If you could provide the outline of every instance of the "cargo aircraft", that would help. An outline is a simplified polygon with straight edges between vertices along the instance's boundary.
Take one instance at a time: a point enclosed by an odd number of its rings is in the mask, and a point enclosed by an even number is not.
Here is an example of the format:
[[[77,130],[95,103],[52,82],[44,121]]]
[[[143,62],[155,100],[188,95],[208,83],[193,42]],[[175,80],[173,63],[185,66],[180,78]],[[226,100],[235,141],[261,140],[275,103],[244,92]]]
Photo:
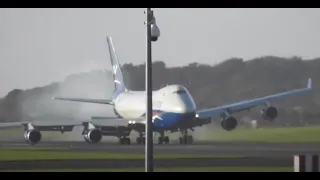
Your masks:
[[[180,132],[179,144],[193,144],[193,138],[188,132],[196,127],[202,126],[211,123],[214,119],[219,119],[222,128],[228,132],[236,128],[238,124],[237,119],[231,115],[241,111],[249,110],[259,105],[263,106],[261,113],[264,120],[273,121],[278,115],[277,108],[272,105],[272,102],[305,93],[310,92],[312,84],[311,78],[309,78],[306,88],[295,89],[280,93],[228,104],[217,107],[204,109],[197,109],[195,102],[190,93],[183,85],[176,84],[168,85],[157,90],[153,91],[153,115],[152,119],[153,125],[153,132],[159,133],[158,144],[167,144],[171,141],[168,136],[165,136],[165,132]],[[52,98],[56,100],[83,102],[89,103],[104,104],[111,106],[116,117],[101,117],[97,116],[91,117],[88,121],[76,122],[42,122],[42,124],[34,122],[1,123],[0,127],[25,126],[25,131],[24,136],[26,141],[31,144],[37,144],[41,139],[41,131],[72,131],[74,126],[84,126],[83,135],[86,142],[93,143],[100,142],[103,136],[114,136],[119,138],[119,143],[123,145],[128,145],[132,143],[129,137],[132,131],[136,131],[139,135],[136,139],[136,144],[145,144],[146,106],[146,91],[132,91],[126,87],[122,74],[121,69],[111,37],[107,37],[107,40],[112,67],[114,84],[114,90],[111,99],[93,99],[58,97]],[[104,125],[101,123],[94,123],[94,119],[100,122],[114,120],[115,125]]]

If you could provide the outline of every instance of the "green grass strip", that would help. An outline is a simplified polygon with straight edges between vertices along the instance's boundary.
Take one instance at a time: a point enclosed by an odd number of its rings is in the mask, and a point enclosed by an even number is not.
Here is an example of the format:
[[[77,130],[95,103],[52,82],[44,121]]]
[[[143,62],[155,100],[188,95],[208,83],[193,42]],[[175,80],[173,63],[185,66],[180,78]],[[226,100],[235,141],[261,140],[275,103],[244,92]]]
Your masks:
[[[87,152],[65,151],[56,151],[48,149],[39,149],[41,150],[35,149],[0,149],[0,161],[16,161],[39,160],[61,160],[84,159],[144,159],[144,154],[117,153],[113,153],[93,152]],[[207,155],[195,155],[163,154],[155,154],[155,159],[164,159],[187,158],[233,158],[240,157],[242,156],[222,155],[213,156]]]
[[[293,168],[291,167],[198,167],[186,168],[182,168],[176,167],[178,168],[157,168],[156,167],[155,172],[293,172]],[[6,170],[6,172],[144,172],[144,168],[121,168],[117,169],[51,169],[45,170],[41,169],[29,170],[17,170],[9,171],[11,170]]]

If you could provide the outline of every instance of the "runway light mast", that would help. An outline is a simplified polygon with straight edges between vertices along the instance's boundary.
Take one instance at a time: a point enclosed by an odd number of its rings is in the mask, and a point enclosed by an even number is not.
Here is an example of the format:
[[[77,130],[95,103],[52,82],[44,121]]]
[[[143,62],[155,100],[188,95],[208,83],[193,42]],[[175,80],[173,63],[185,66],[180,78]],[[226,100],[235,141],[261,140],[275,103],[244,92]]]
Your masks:
[[[147,98],[146,108],[147,110],[146,116],[145,137],[146,135],[145,142],[145,172],[153,172],[153,165],[154,167],[153,158],[153,131],[152,112],[153,108],[152,107],[152,48],[152,42],[153,42],[157,41],[159,36],[160,36],[160,31],[156,24],[156,21],[153,12],[150,8],[146,8],[146,9],[145,13],[147,17],[147,22],[145,22],[146,26],[146,60],[145,71],[146,77],[145,82]]]

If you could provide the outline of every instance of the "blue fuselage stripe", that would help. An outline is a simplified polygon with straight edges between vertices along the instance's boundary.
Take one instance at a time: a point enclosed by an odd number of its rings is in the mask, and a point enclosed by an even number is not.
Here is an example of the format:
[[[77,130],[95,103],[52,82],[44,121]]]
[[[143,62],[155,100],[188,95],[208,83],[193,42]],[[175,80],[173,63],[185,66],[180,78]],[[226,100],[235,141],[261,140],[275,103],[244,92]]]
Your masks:
[[[165,112],[158,110],[154,110],[153,113],[153,122],[155,129],[172,129],[178,122],[183,121],[190,119],[190,116],[187,116],[191,114],[192,113],[179,113],[169,112]],[[144,117],[145,117],[146,113],[145,113],[141,116]]]

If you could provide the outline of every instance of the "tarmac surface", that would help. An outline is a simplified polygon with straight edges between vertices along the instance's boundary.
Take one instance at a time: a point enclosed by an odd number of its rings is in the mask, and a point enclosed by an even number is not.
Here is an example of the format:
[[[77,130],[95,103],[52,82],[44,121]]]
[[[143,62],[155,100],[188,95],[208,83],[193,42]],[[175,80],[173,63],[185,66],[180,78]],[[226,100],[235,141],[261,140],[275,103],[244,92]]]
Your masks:
[[[0,162],[0,170],[20,170],[43,169],[104,169],[109,168],[113,169],[122,168],[143,168],[146,162],[142,159],[134,160],[129,160],[46,160],[36,161],[4,162]],[[235,167],[239,166],[262,167],[288,167],[292,166],[293,158],[258,158],[251,157],[247,158],[209,158],[169,159],[154,159],[154,167],[169,168],[177,167],[175,168],[188,167],[211,167],[215,166],[220,167]]]
[[[296,154],[303,153],[303,154],[310,153],[320,153],[320,143],[259,143],[237,142],[199,142],[191,145],[184,145],[174,144],[162,145],[154,144],[154,153],[161,154],[194,154],[217,155],[233,155],[253,157],[275,157],[292,156]],[[41,148],[63,148],[64,152],[67,149],[71,151],[82,151],[86,152],[91,151],[98,152],[125,153],[144,154],[145,150],[145,145],[138,145],[134,144],[130,145],[120,145],[116,143],[104,142],[96,144],[90,144],[83,141],[50,141],[52,142],[44,141],[39,143],[35,145],[28,144],[23,141],[17,141],[13,142],[5,141],[0,141],[0,148],[38,147]]]
[[[170,159],[155,159],[155,167],[187,167],[226,166],[233,166],[276,167],[288,167],[293,166],[293,155],[298,154],[308,154],[306,153],[317,154],[320,152],[320,143],[272,143],[268,144],[262,143],[226,142],[204,142],[191,145],[179,145],[175,144],[163,145],[154,144],[154,154],[188,154],[218,156],[214,158]],[[80,160],[58,160],[11,162],[0,162],[0,170],[37,169],[68,169],[121,168],[144,167],[144,160]],[[89,144],[81,141],[75,142],[56,142],[41,142],[31,147],[48,148],[48,147],[57,148],[63,148],[58,150],[52,149],[51,151],[99,152],[114,153],[123,153],[144,154],[145,147],[142,145],[119,145],[116,143],[106,143],[102,142],[97,144]],[[32,146],[22,141],[10,142],[0,141],[0,148],[24,148]],[[234,157],[222,157],[227,155],[236,156]],[[220,154],[224,156],[219,157]]]

